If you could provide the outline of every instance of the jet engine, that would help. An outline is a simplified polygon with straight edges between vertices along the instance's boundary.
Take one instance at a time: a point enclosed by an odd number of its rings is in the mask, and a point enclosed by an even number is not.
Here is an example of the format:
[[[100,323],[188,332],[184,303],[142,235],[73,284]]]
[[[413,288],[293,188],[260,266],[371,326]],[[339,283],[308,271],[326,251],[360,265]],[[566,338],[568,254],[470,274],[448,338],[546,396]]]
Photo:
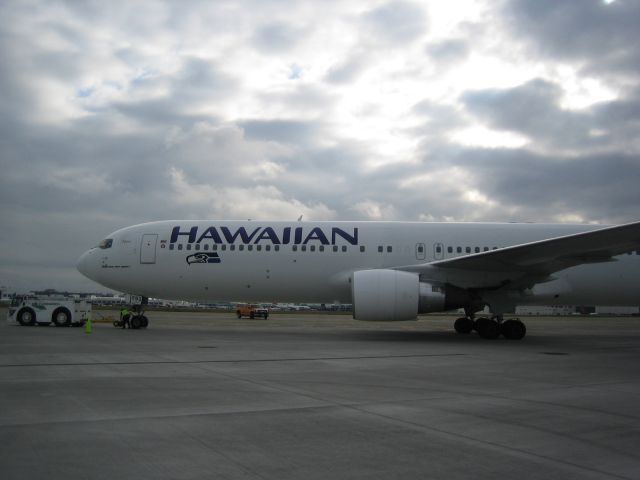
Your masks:
[[[352,278],[352,289],[353,317],[358,320],[371,321],[392,321],[413,320],[420,313],[438,312],[462,307],[470,300],[469,295],[465,290],[451,286],[421,281],[419,275],[414,273],[385,269],[355,271]]]

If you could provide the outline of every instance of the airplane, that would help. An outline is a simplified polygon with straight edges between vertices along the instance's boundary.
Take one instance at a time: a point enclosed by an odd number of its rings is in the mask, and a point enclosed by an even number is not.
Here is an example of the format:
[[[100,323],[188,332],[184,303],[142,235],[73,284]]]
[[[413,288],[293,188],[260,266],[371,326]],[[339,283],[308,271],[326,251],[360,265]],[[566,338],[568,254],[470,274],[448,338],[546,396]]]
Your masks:
[[[504,319],[505,314],[514,312],[517,305],[620,305],[637,306],[640,302],[640,222],[614,226],[562,224],[507,223],[344,222],[220,221],[169,220],[140,224],[115,231],[79,258],[77,268],[84,275],[108,288],[140,296],[210,302],[224,300],[311,303],[352,303],[354,319],[369,321],[399,321],[416,319],[418,314],[463,309],[466,315],[455,320],[454,331],[464,334],[476,330],[482,338],[522,339],[527,327],[518,319]],[[486,307],[492,312],[490,316],[475,316]]]

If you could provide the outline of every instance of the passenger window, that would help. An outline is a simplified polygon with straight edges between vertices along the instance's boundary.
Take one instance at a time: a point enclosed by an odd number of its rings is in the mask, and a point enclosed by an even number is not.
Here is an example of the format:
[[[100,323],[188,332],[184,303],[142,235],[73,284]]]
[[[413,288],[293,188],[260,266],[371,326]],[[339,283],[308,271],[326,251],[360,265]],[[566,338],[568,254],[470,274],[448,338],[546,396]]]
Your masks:
[[[470,247],[466,247],[465,250],[466,253],[471,253],[471,249]]]
[[[347,252],[347,246],[345,245],[343,246],[342,247],[342,252]]]
[[[212,246],[212,250],[217,251],[218,247],[218,246],[219,245],[215,244],[213,245]]]
[[[319,247],[319,251],[322,252],[324,252],[325,248],[324,245],[320,245]]]
[[[458,246],[456,249],[457,253],[462,253],[462,247]]]
[[[266,251],[270,251],[271,250],[271,246],[270,245],[266,245],[265,248]]]
[[[195,250],[200,250],[200,244],[196,244],[195,246]]]
[[[204,244],[203,247],[203,249],[206,250],[204,251],[209,250],[209,244]]]
[[[261,251],[262,250],[262,246],[261,245],[257,245],[256,248],[257,251]]]
[[[297,250],[297,245],[293,245],[292,248],[292,249],[295,253]]]
[[[191,250],[191,244],[187,244],[186,247],[187,250]]]
[[[238,251],[242,251],[244,250],[244,246],[242,243],[241,245],[239,245],[238,249],[240,250]]]
[[[360,246],[360,252],[363,253],[365,252],[365,246]]]
[[[338,247],[339,246],[335,245],[333,247],[333,252],[337,252],[338,251]]]
[[[475,247],[475,253],[479,253],[480,252],[480,248],[479,247]]]
[[[253,249],[253,245],[248,245],[247,249],[249,250],[247,251],[252,251]]]
[[[174,244],[170,244],[169,247],[170,250],[174,250]]]
[[[392,246],[387,246],[387,252],[390,253],[392,252]]]
[[[423,253],[424,251],[424,247],[423,245],[419,245],[418,248],[418,253]]]
[[[229,247],[230,251],[235,251],[235,244],[231,244]]]
[[[182,250],[183,249],[183,245],[181,244],[178,245],[178,250]]]
[[[486,247],[486,245],[483,249],[484,252],[489,251],[489,247]]]
[[[275,245],[274,248],[277,253],[280,249],[280,246],[279,245]]]
[[[313,252],[315,252],[316,248],[315,245],[311,245],[310,247],[310,251]]]
[[[440,245],[437,245],[435,251],[436,249],[436,253],[442,253],[442,249]]]
[[[221,250],[226,251],[227,246],[228,245],[225,244],[221,245]]]
[[[447,252],[449,253],[453,253],[453,247],[449,246],[447,248]]]
[[[383,252],[383,246],[378,246],[378,252],[381,253]]]

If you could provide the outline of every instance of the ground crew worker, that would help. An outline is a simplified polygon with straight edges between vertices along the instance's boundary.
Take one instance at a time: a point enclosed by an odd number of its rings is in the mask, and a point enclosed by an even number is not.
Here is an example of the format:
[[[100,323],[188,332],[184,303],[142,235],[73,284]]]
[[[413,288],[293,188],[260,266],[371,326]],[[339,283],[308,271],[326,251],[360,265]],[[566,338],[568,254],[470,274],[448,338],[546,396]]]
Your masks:
[[[123,330],[124,329],[128,327],[130,328],[130,321],[131,315],[129,311],[125,306],[124,308],[122,308],[120,312],[120,317]]]

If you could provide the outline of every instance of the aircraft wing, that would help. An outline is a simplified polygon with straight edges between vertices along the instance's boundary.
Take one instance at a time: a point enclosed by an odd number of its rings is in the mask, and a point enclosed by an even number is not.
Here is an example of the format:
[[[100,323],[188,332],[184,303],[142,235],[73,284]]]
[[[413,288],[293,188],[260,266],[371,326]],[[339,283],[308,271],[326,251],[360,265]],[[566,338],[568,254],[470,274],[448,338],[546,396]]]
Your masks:
[[[548,280],[550,275],[554,272],[582,264],[615,261],[614,256],[629,252],[640,248],[640,221],[623,225],[610,227],[559,237],[552,238],[465,256],[397,268],[399,270],[417,272],[432,280],[447,282],[465,288],[496,288],[515,283],[514,287],[527,287],[539,282]]]

